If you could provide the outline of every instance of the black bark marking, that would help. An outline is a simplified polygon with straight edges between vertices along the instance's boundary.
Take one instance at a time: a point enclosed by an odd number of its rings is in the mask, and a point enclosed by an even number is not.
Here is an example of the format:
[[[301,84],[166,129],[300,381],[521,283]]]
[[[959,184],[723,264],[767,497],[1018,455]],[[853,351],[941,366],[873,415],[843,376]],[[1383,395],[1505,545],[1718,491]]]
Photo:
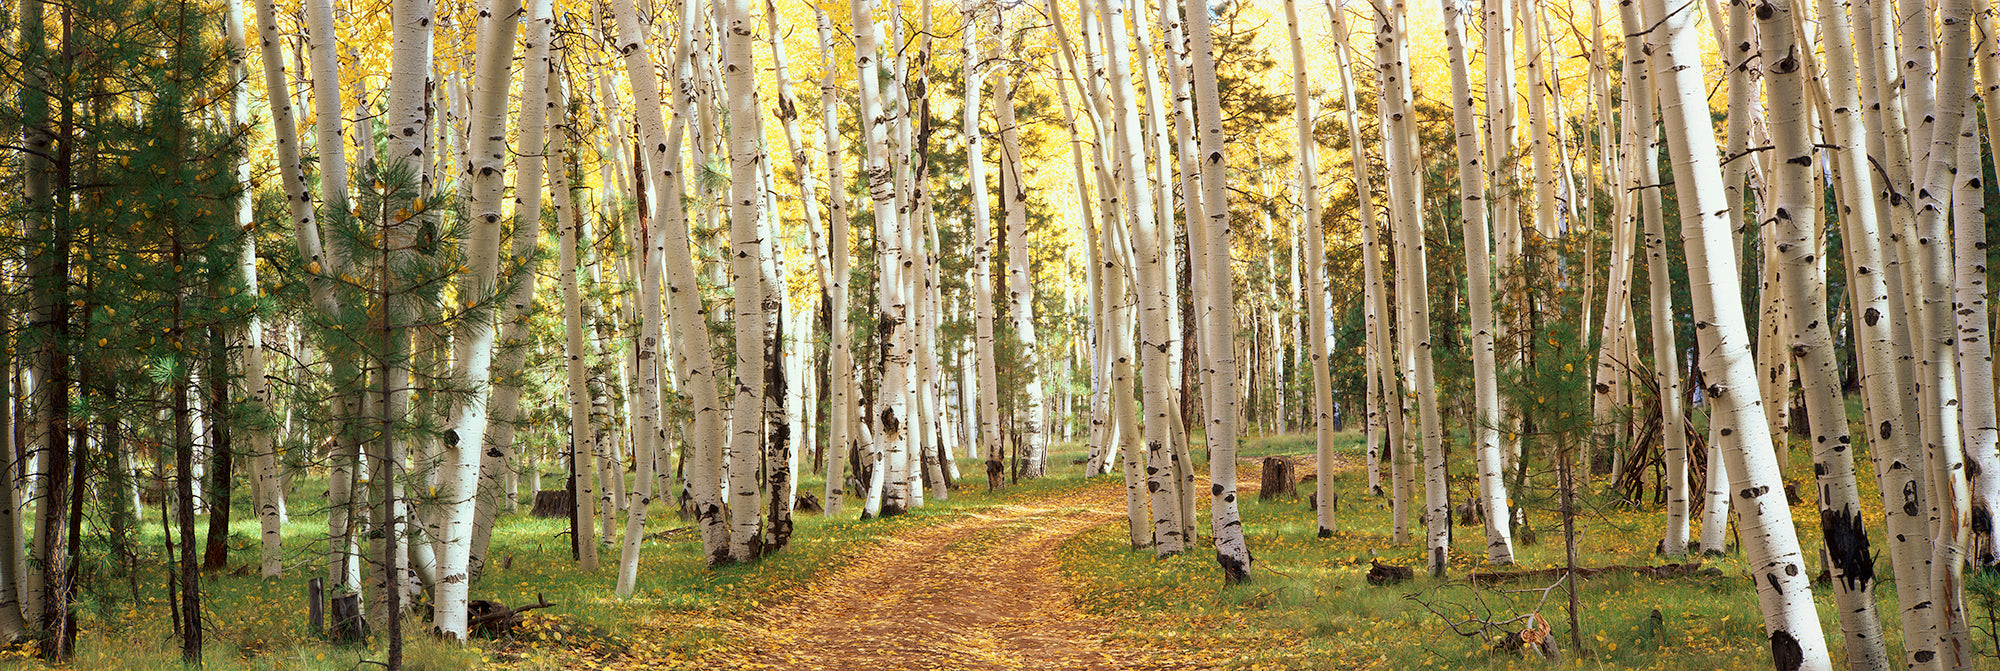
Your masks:
[[[1795,671],[1802,667],[1804,660],[1802,647],[1794,636],[1785,630],[1778,630],[1771,634],[1770,639],[1773,661],[1777,671]]]
[[[1850,592],[1868,587],[1874,580],[1874,565],[1870,550],[1870,542],[1860,513],[1850,508],[1844,508],[1837,511],[1821,511],[1821,525],[1828,551],[1836,576]]]

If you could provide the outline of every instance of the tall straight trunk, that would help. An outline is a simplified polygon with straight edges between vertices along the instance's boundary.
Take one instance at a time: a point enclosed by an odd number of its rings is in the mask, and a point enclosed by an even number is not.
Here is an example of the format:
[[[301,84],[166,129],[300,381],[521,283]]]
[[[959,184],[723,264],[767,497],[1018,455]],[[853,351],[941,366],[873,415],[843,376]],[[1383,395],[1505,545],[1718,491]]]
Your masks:
[[[204,410],[210,417],[207,458],[209,463],[205,500],[209,505],[208,527],[204,538],[202,567],[206,572],[222,568],[227,564],[228,554],[227,540],[232,510],[231,502],[235,481],[234,469],[235,465],[232,423],[222,415],[229,404],[229,381],[227,349],[221,329],[210,325],[205,330],[209,346],[205,357],[207,394]]]
[[[1865,143],[1869,182],[1848,179],[1858,191],[1857,199],[1870,200],[1879,253],[1876,276],[1882,284],[1881,302],[1871,320],[1864,308],[1862,324],[1878,329],[1887,360],[1871,370],[1867,335],[1863,337],[1864,389],[1883,392],[1879,406],[1871,402],[1870,426],[1878,427],[1871,450],[1884,507],[1884,525],[1894,574],[1906,667],[1926,670],[1939,668],[1936,609],[1930,595],[1930,532],[1927,513],[1929,501],[1922,433],[1922,417],[1908,389],[1917,384],[1905,316],[1907,301],[1900,261],[1899,228],[1912,216],[1907,189],[1905,147],[1893,129],[1901,129],[1900,104],[1890,82],[1895,34],[1888,29],[1889,3],[1885,0],[1863,0],[1851,8],[1860,76]],[[1868,243],[1864,237],[1851,236],[1846,244],[1858,252]],[[1841,60],[1829,56],[1829,77],[1839,77]],[[1871,292],[1865,287],[1858,294],[1866,297]]]
[[[487,403],[496,334],[490,316],[480,311],[481,319],[461,319],[453,334],[455,379],[472,393],[458,404],[445,439],[445,454],[438,488],[446,507],[442,555],[438,559],[439,584],[436,590],[437,629],[450,639],[465,639],[473,529],[487,421]],[[479,300],[479,292],[490,291],[498,279],[505,172],[508,96],[520,0],[499,0],[491,10],[493,15],[480,32],[479,58],[474,78],[467,157],[461,177],[472,185],[467,217],[470,227],[462,249],[471,271],[460,276],[459,301],[467,305]]]
[[[1823,195],[1812,165],[1815,151],[1807,119],[1807,69],[1796,55],[1801,43],[1789,0],[1765,0],[1757,9],[1761,34],[1770,130],[1776,157],[1772,183],[1780,284],[1786,300],[1796,311],[1787,338],[1801,374],[1813,437],[1815,470],[1818,479],[1820,521],[1835,573],[1834,586],[1851,670],[1887,669],[1886,651],[1874,607],[1873,561],[1854,472],[1846,412],[1833,339],[1821,315],[1826,315],[1824,276],[1815,243],[1814,218]]]
[[[835,89],[836,75],[831,37],[831,22],[824,9],[815,4],[824,76],[821,83],[820,120],[827,156],[827,174],[829,225],[827,284],[830,328],[829,381],[831,386],[829,403],[830,421],[824,509],[829,517],[838,512],[844,495],[848,495],[845,462],[853,437],[855,384],[848,321],[848,266],[849,226],[843,167],[844,142],[838,131]]]
[[[1928,153],[1917,193],[1916,241],[1920,256],[1923,338],[1918,341],[1926,371],[1924,404],[1933,409],[1936,420],[1925,425],[1937,522],[1932,540],[1932,597],[1937,603],[1941,663],[1947,668],[1971,668],[1973,662],[1963,591],[1964,551],[1971,531],[1969,489],[1966,473],[1959,389],[1960,362],[1954,343],[1957,336],[1952,300],[1952,254],[1948,221],[1957,153],[1972,86],[1969,68],[1972,18],[1978,4],[1969,0],[1951,0],[1941,3],[1937,76],[1934,102],[1922,119],[1932,124]],[[1910,127],[1913,142],[1924,126]],[[1930,24],[1926,10],[1920,22]],[[1976,171],[1964,178],[1980,179]]]
[[[522,368],[529,350],[529,318],[537,278],[531,267],[540,240],[546,156],[560,151],[545,150],[551,109],[564,103],[551,98],[555,90],[550,83],[550,54],[554,14],[551,0],[535,0],[528,9],[521,94],[521,105],[511,242],[507,267],[523,274],[501,307],[498,352],[492,371],[491,412],[480,452],[469,568],[471,576],[482,574],[500,498],[505,495],[505,475],[516,454],[517,415],[524,381]],[[645,440],[657,434],[652,419],[657,416],[657,384],[640,386],[642,391],[651,390],[652,404],[638,403],[636,439]],[[650,353],[642,340],[641,359]],[[553,123],[564,123],[559,114]]]
[[[252,471],[252,491],[260,526],[260,576],[277,577],[282,573],[282,535],[277,502],[281,496],[277,459],[273,451],[270,429],[259,420],[246,425]],[[272,409],[267,382],[264,377],[264,353],[262,319],[254,311],[245,323],[241,374],[248,402],[260,413],[269,414]],[[248,74],[243,59],[248,52],[243,0],[231,0],[227,7],[226,34],[231,47],[231,80],[247,80]],[[246,294],[255,301],[260,292],[257,271],[257,250],[255,236],[245,236],[238,258],[238,267]],[[248,124],[250,86],[235,87],[230,113],[232,125]],[[241,230],[251,230],[253,219],[252,201],[246,189],[236,202],[236,220]],[[238,184],[247,186],[251,181],[248,155],[238,159],[234,174]],[[5,616],[0,614],[0,634],[5,634]],[[274,107],[288,104],[283,98],[273,98]]]
[[[858,0],[852,4],[862,105],[868,154],[869,191],[874,207],[880,262],[878,331],[887,347],[878,390],[875,433],[887,470],[877,470],[885,480],[881,501],[871,490],[867,515],[898,515],[908,507],[909,419],[908,388],[910,359],[902,344],[907,335],[908,293],[904,276],[903,213],[896,189],[896,163],[890,153],[889,134],[896,120],[888,116],[902,111],[889,109],[884,101],[896,88],[892,81],[886,87],[881,80],[878,29],[872,17],[873,2]]]
[[[730,269],[734,274],[734,303],[730,309],[736,325],[736,399],[730,408],[730,560],[749,561],[762,553],[758,537],[758,496],[758,463],[764,436],[764,356],[764,281],[758,222],[764,215],[764,201],[757,176],[764,166],[764,155],[756,106],[756,71],[752,66],[756,19],[747,0],[722,0],[722,19],[729,26],[722,33],[723,84],[730,109]]]
[[[1422,227],[1423,200],[1417,164],[1413,98],[1409,82],[1405,25],[1406,6],[1397,1],[1380,14],[1377,42],[1385,126],[1393,130],[1393,139],[1385,142],[1389,156],[1392,213],[1395,221],[1400,320],[1409,330],[1403,334],[1403,367],[1417,400],[1419,429],[1422,435],[1425,478],[1425,519],[1427,530],[1427,566],[1434,577],[1445,574],[1450,546],[1451,517],[1442,440],[1442,428],[1433,379],[1426,250]]]
[[[1658,189],[1648,189],[1640,198],[1645,211],[1645,240],[1653,345],[1653,370],[1658,403],[1667,503],[1667,527],[1661,546],[1664,553],[1672,555],[1684,554],[1687,549],[1689,525],[1689,461],[1680,368],[1681,353],[1676,341],[1673,321],[1674,313],[1665,229],[1659,210]],[[1645,125],[1637,128],[1643,138],[1639,159],[1645,163],[1637,174],[1657,179],[1656,131],[1651,123],[1650,99],[1644,101],[1649,107],[1638,116]]]
[[[1652,57],[1661,60],[1654,66],[1671,157],[1689,267],[1694,319],[1708,328],[1697,329],[1711,399],[1725,406],[1740,444],[1723,454],[1739,497],[1738,520],[1746,563],[1752,571],[1776,667],[1782,669],[1830,670],[1831,665],[1811,591],[1809,574],[1783,496],[1783,485],[1759,399],[1738,286],[1738,275],[1731,243],[1718,159],[1705,100],[1706,90],[1690,4],[1669,12],[1665,0],[1645,1],[1646,25],[1655,26]],[[1627,34],[1635,32],[1633,18],[1628,14]]]
[[[798,107],[785,57],[785,37],[774,0],[766,0],[765,7],[777,85],[777,115],[782,125],[793,166],[806,226],[815,249],[819,249],[822,224],[818,197],[811,185],[811,157],[802,144],[798,121]],[[808,351],[811,332],[802,328],[809,322],[802,318],[806,310],[798,310],[793,328],[798,330],[786,357],[785,371],[793,392],[787,401],[790,439],[800,443],[790,451],[795,455],[802,449],[810,447],[813,437],[812,432],[805,429],[805,405],[803,393],[807,385],[800,359]],[[797,485],[789,470],[783,497],[774,497],[774,503],[783,503],[787,512],[786,530],[789,534],[789,503],[794,500],[791,490]],[[824,257],[816,253],[823,291],[831,291],[830,270],[823,261]]]
[[[1015,92],[1017,85],[1003,68],[995,71],[995,115],[1001,143],[1001,202],[1006,218],[1006,237],[1008,249],[1008,291],[1010,311],[1016,339],[1021,349],[1018,359],[1024,379],[1025,406],[1022,410],[1020,429],[1024,461],[1020,468],[1022,477],[1040,477],[1046,474],[1046,454],[1048,445],[1046,400],[1043,396],[1043,368],[1038,352],[1038,337],[1035,328],[1032,261],[1027,243],[1027,192],[1021,176],[1025,173],[1015,120]]]
[[[1301,199],[1304,203],[1305,250],[1302,258],[1305,280],[1304,295],[1308,305],[1308,357],[1312,380],[1313,400],[1312,420],[1316,442],[1316,463],[1320,469],[1329,469],[1335,460],[1334,402],[1327,359],[1329,352],[1323,216],[1318,187],[1318,145],[1313,126],[1317,105],[1311,94],[1297,0],[1287,0],[1285,6],[1292,60],[1293,90]],[[1330,537],[1339,527],[1334,514],[1335,495],[1331,476],[1315,480],[1315,514],[1320,538]]]
[[[1213,368],[1209,383],[1215,387],[1207,413],[1211,494],[1211,532],[1226,583],[1247,582],[1253,563],[1243,530],[1236,492],[1236,431],[1238,396],[1234,340],[1233,269],[1230,264],[1232,241],[1228,203],[1221,100],[1217,87],[1215,52],[1210,13],[1191,7],[1186,14],[1192,40],[1193,97],[1199,111],[1201,160],[1200,179],[1204,216],[1206,229],[1210,267],[1204,278],[1209,299],[1203,334]]]
[[[1965,421],[1973,546],[1968,550],[1978,566],[2000,565],[2000,546],[1993,529],[1994,513],[2000,509],[2000,437],[1994,410],[1991,330],[1988,321],[1991,311],[1985,297],[1987,287],[1984,249],[1988,243],[1982,226],[1955,227],[1954,243],[1958,262],[1958,284],[1954,286],[1955,300],[1963,310],[1959,317],[1961,361],[1989,362],[1983,371],[1967,368],[1961,383]],[[1978,48],[1981,99],[1986,105],[1984,138],[1988,144],[2000,142],[2000,39],[1996,39],[1991,9],[1977,13],[1977,34],[1985,38]],[[1970,208],[1961,205],[1958,211],[1970,213],[1966,221],[1979,221],[1978,209],[1984,205],[1983,193],[1975,179],[1961,180],[1956,187]],[[1970,152],[1972,164],[1959,166],[1961,176],[1983,175],[1979,162],[1981,146],[1976,135],[1962,141],[1961,160]]]
[[[586,440],[594,442],[590,409],[591,400],[587,384],[588,366],[586,358],[590,351],[585,345],[582,288],[578,271],[583,222],[579,212],[570,211],[569,218],[558,220],[562,236],[559,251],[559,283],[562,288],[565,331],[566,382],[568,401],[569,434],[566,451],[571,480],[569,486],[573,501],[571,538],[581,569],[593,573],[597,567],[597,545],[590,532],[594,516],[594,502],[587,492],[585,481],[589,476],[587,452],[583,448]],[[558,193],[558,203],[567,195]]]
[[[726,420],[715,383],[717,366],[707,342],[707,313],[698,289],[686,213],[683,208],[680,144],[689,109],[678,117],[670,134],[658,102],[663,100],[645,32],[628,0],[613,3],[618,20],[617,51],[622,54],[634,99],[641,143],[645,149],[646,165],[666,193],[648,202],[662,235],[655,236],[648,254],[659,261],[664,273],[670,320],[675,334],[685,334],[672,340],[676,360],[686,363],[678,369],[685,377],[694,417],[694,432],[688,439],[690,454],[684,461],[696,517],[702,527],[703,551],[710,564],[728,561],[728,530],[722,517],[720,472]],[[696,11],[685,4],[680,8],[683,44],[689,42]]]
[[[1370,493],[1379,496],[1384,492],[1380,482],[1380,450],[1395,446],[1400,429],[1388,421],[1390,406],[1386,389],[1392,388],[1393,380],[1382,365],[1388,334],[1380,319],[1386,314],[1386,297],[1381,294],[1382,279],[1375,237],[1376,215],[1351,71],[1352,46],[1344,9],[1337,9],[1332,0],[1326,0],[1325,6],[1337,46],[1334,50],[1342,94],[1345,125],[1349,141],[1350,161],[1360,213],[1362,234],[1364,337],[1364,393],[1366,400],[1368,479]]]
[[[967,16],[964,21],[967,60],[963,122],[967,156],[966,168],[974,230],[972,242],[974,283],[972,288],[978,409],[978,435],[983,454],[989,492],[1002,486],[1005,467],[1000,431],[1000,416],[995,335],[995,317],[992,245],[994,240],[985,172],[984,135],[979,123],[984,68],[974,61],[974,54],[983,62],[987,52],[978,36],[979,20],[977,16]]]
[[[1443,0],[1444,29],[1450,52],[1460,188],[1460,213],[1470,290],[1468,300],[1471,316],[1475,414],[1471,431],[1477,460],[1479,491],[1484,510],[1488,562],[1497,565],[1514,563],[1509,521],[1510,514],[1503,474],[1499,429],[1500,413],[1495,354],[1485,176],[1480,160],[1479,131],[1474,115],[1467,50],[1464,38],[1467,8],[1463,0]],[[1323,316],[1315,316],[1315,338],[1324,339]],[[1299,122],[1302,144],[1310,129],[1303,116]],[[1295,70],[1302,79],[1303,59],[1295,55]],[[1322,291],[1314,265],[1314,296]],[[1295,89],[1304,89],[1302,81]]]

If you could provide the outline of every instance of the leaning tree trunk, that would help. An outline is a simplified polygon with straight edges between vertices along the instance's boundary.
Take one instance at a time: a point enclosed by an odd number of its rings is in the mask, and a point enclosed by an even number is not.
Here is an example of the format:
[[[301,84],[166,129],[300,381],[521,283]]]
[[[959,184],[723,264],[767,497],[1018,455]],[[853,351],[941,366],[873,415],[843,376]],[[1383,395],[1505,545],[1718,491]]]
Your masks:
[[[1784,498],[1783,485],[1761,406],[1738,284],[1739,279],[1728,228],[1727,203],[1722,202],[1721,166],[1711,128],[1692,5],[1681,5],[1669,13],[1666,0],[1645,0],[1646,23],[1627,12],[1626,33],[1636,33],[1641,25],[1655,25],[1653,42],[1663,118],[1673,166],[1687,259],[1696,260],[1690,264],[1694,319],[1709,326],[1698,331],[1711,400],[1728,406],[1728,418],[1741,442],[1723,455],[1741,501],[1737,501],[1740,532],[1747,565],[1751,567],[1774,659],[1779,669],[1830,670],[1831,663],[1812,596],[1810,580]]]
[[[1813,221],[1823,195],[1811,164],[1818,149],[1811,140],[1807,114],[1807,69],[1795,53],[1800,47],[1791,0],[1765,0],[1757,10],[1761,35],[1770,130],[1775,153],[1772,202],[1776,225],[1780,287],[1795,313],[1787,338],[1802,378],[1813,438],[1815,471],[1819,487],[1820,523],[1834,571],[1833,580],[1850,669],[1861,671],[1887,668],[1886,650],[1874,606],[1873,562],[1856,482],[1845,406],[1833,339],[1821,315],[1826,315],[1824,272],[1819,262]]]
[[[682,336],[671,339],[677,360],[686,363],[679,371],[684,375],[694,417],[693,435],[688,437],[687,484],[702,532],[704,555],[711,565],[728,560],[728,529],[723,519],[719,471],[726,421],[716,386],[717,366],[707,342],[707,315],[698,288],[686,213],[683,206],[680,147],[685,115],[678,119],[670,135],[659,102],[662,98],[645,32],[628,0],[613,3],[618,20],[617,51],[622,55],[634,97],[641,144],[645,149],[646,165],[664,194],[648,203],[663,235],[654,237],[648,254],[660,260],[673,330]],[[691,26],[694,12],[683,5],[682,28]]]
[[[1500,413],[1492,315],[1492,297],[1484,171],[1480,163],[1478,128],[1474,119],[1468,57],[1464,39],[1466,7],[1463,0],[1444,0],[1445,32],[1450,51],[1460,188],[1460,214],[1465,244],[1470,293],[1467,298],[1471,315],[1475,416],[1471,428],[1476,446],[1479,490],[1484,509],[1488,560],[1492,565],[1513,564],[1508,502],[1502,471],[1502,456],[1499,431]],[[1300,122],[1302,138],[1308,130],[1303,118]]]

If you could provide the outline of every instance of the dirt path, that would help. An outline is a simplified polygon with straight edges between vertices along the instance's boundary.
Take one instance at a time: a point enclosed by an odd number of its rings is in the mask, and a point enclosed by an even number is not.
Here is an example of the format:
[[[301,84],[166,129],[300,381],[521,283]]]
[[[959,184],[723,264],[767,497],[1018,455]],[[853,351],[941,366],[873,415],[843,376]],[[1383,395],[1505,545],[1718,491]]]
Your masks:
[[[697,668],[761,668],[851,670],[902,669],[1010,669],[1059,670],[1178,669],[1203,668],[1167,651],[1130,649],[1105,640],[1116,624],[1078,612],[1062,577],[1056,550],[1064,541],[1097,526],[1122,521],[1123,495],[1117,486],[1100,486],[1062,495],[988,509],[950,523],[896,535],[801,598],[766,610],[757,622],[741,625],[747,646],[710,650]]]

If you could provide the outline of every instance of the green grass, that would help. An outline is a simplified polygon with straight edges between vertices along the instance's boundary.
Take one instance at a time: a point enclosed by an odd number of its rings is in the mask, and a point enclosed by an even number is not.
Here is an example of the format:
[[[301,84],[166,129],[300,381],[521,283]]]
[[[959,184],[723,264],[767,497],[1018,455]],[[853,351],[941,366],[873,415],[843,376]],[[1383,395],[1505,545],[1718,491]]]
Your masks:
[[[685,532],[643,544],[638,594],[630,600],[614,596],[618,545],[600,545],[600,569],[586,574],[569,557],[566,521],[535,519],[525,513],[502,514],[494,534],[487,571],[470,596],[515,605],[534,602],[538,593],[557,607],[530,612],[528,625],[506,640],[476,640],[467,647],[441,642],[426,634],[428,622],[405,621],[406,668],[418,671],[497,665],[525,669],[566,669],[623,658],[672,662],[718,641],[732,621],[741,621],[764,605],[793,597],[819,578],[842,567],[890,533],[949,521],[988,508],[1093,485],[1070,476],[1028,481],[988,495],[981,477],[965,479],[953,497],[886,520],[859,521],[859,502],[850,500],[839,518],[800,514],[790,548],[754,564],[710,569],[704,566],[696,534]],[[286,528],[286,573],[276,580],[256,576],[258,527],[243,489],[233,501],[229,570],[206,575],[203,582],[208,643],[203,664],[212,669],[351,670],[363,660],[381,660],[387,651],[379,639],[366,646],[337,646],[322,641],[308,630],[306,581],[323,573],[325,516],[313,510],[324,498],[323,478],[299,478],[289,499],[293,514]],[[85,570],[76,668],[151,669],[179,666],[179,642],[171,630],[166,589],[168,568],[156,507],[149,507],[137,540],[139,600],[134,603],[124,574],[104,558],[108,542],[97,536],[86,548],[92,562]],[[0,668],[41,668],[30,646],[0,651]],[[648,533],[689,525],[658,504],[649,516]],[[1080,448],[1072,446],[1051,456],[1052,471],[1073,473]],[[823,489],[823,478],[807,475],[798,490],[815,493]],[[197,524],[198,536],[207,529],[204,517]],[[512,568],[499,566],[509,556]]]
[[[1117,635],[1135,644],[1188,646],[1213,649],[1233,668],[1276,669],[1546,668],[1542,661],[1490,651],[1486,637],[1453,634],[1451,622],[1504,619],[1534,611],[1547,582],[1525,581],[1495,589],[1475,589],[1462,579],[1470,569],[1486,568],[1483,532],[1476,526],[1456,527],[1448,579],[1422,577],[1422,527],[1412,520],[1413,543],[1391,544],[1388,500],[1367,495],[1365,475],[1357,469],[1340,473],[1332,483],[1341,496],[1340,531],[1328,539],[1316,538],[1317,523],[1304,498],[1263,502],[1245,495],[1241,509],[1256,567],[1249,584],[1224,586],[1205,533],[1209,522],[1202,514],[1203,540],[1188,553],[1167,559],[1129,550],[1124,528],[1114,523],[1073,539],[1063,550],[1064,568],[1087,610],[1122,622]],[[1538,611],[1551,622],[1570,668],[1633,669],[1766,668],[1770,663],[1757,602],[1739,554],[1707,560],[1721,577],[1661,579],[1611,575],[1581,582],[1578,594],[1583,654],[1570,648],[1565,596],[1558,589]],[[1664,508],[1651,502],[1632,505],[1598,492],[1588,497],[1577,522],[1581,566],[1658,564],[1687,558],[1657,556],[1653,550],[1665,527]],[[1562,566],[1563,550],[1559,516],[1540,511],[1530,515],[1540,543],[1517,545],[1518,569]],[[1885,555],[1878,560],[1878,607],[1894,660],[1901,657],[1892,573]],[[1298,435],[1243,440],[1242,455],[1312,454],[1312,436]],[[1417,567],[1418,580],[1380,588],[1364,581],[1373,549],[1385,563]],[[1811,501],[1792,508],[1803,547],[1814,566],[1821,539]],[[1814,590],[1837,665],[1844,659],[1830,587]],[[1880,506],[1864,447],[1859,468],[1871,531],[1879,536]],[[1453,498],[1462,502],[1474,486],[1466,450],[1453,452]],[[1804,441],[1795,439],[1786,479],[1811,481],[1811,458]],[[1346,431],[1336,441],[1337,451],[1356,464],[1362,463],[1362,435]],[[1543,493],[1516,494],[1516,505],[1542,506]],[[1662,614],[1663,628],[1651,618],[1655,608]]]

